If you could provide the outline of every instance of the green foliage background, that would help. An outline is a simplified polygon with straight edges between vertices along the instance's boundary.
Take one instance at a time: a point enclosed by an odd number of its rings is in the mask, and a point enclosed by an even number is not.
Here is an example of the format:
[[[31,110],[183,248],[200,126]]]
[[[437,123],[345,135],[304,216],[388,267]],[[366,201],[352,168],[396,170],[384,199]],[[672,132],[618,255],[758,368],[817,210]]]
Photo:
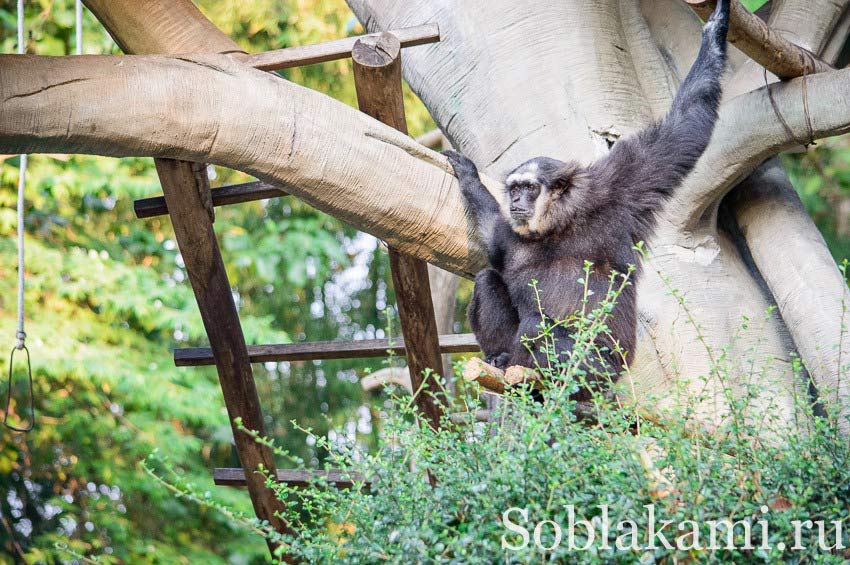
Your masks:
[[[154,450],[172,461],[183,478],[216,501],[251,513],[245,493],[212,487],[211,468],[236,465],[231,434],[213,369],[174,369],[170,349],[204,344],[205,337],[167,219],[135,220],[132,200],[160,192],[150,160],[37,154],[31,158],[27,191],[27,329],[34,370],[37,426],[28,436],[0,431],[0,561],[24,559],[52,562],[71,559],[73,553],[98,556],[105,562],[252,562],[264,559],[265,543],[218,513],[177,500],[140,467],[140,461]],[[386,259],[373,240],[291,198],[218,209],[216,225],[249,343],[376,337],[382,335],[395,313]],[[283,448],[313,465],[321,465],[334,445],[373,446],[385,397],[366,398],[357,381],[371,363],[341,361],[310,364],[273,364],[254,367],[270,433]],[[362,32],[342,0],[204,0],[198,3],[209,17],[250,52],[310,43]],[[841,212],[850,200],[850,149],[846,141],[828,141],[817,152],[785,158],[795,183],[837,257],[850,257],[850,232]],[[0,156],[0,346],[12,348],[15,328],[15,199],[20,159]],[[62,56],[73,51],[73,2],[69,0],[31,0],[27,2],[28,52]],[[342,61],[285,71],[287,78],[353,105],[355,98],[350,62]],[[85,14],[85,53],[119,53],[117,47],[90,14]],[[15,51],[15,2],[0,0],[0,50]],[[425,110],[407,90],[408,119],[414,136],[433,127]],[[240,173],[218,169],[213,185],[248,180]],[[307,441],[288,424],[293,417],[322,441]],[[8,373],[8,357],[0,350],[0,376]],[[22,403],[13,402],[13,415],[24,416]],[[25,389],[15,386],[15,398],[24,399]]]
[[[216,500],[250,513],[250,504],[245,493],[212,486],[211,468],[238,465],[214,369],[175,369],[171,360],[171,348],[205,344],[205,336],[168,219],[136,220],[132,212],[132,199],[160,193],[151,160],[52,155],[30,157],[27,191],[27,333],[34,369],[37,425],[28,436],[0,431],[0,561],[23,558],[51,562],[72,557],[54,544],[66,544],[71,551],[118,562],[248,562],[265,559],[266,548],[261,538],[231,525],[220,514],[180,502],[140,468],[140,461],[154,450],[167,457],[185,477]],[[380,337],[394,313],[394,297],[388,281],[387,260],[373,240],[291,198],[218,209],[216,226],[249,343]],[[309,464],[321,465],[328,451],[291,430],[291,418],[313,428],[318,436],[371,445],[377,431],[371,421],[385,399],[365,396],[357,379],[382,360],[254,366],[270,435]],[[198,3],[208,16],[248,50],[257,51],[316,42],[363,32],[342,1],[208,1]],[[0,156],[0,327],[10,349],[14,342],[16,289],[15,204],[19,158]],[[28,52],[49,55],[73,53],[73,1],[27,1]],[[342,61],[287,71],[286,77],[354,105],[356,100],[350,63]],[[84,53],[120,53],[91,14],[85,13]],[[0,50],[15,50],[15,2],[0,1]],[[427,113],[408,90],[408,115],[413,134],[432,128]],[[213,185],[250,180],[240,173],[218,169]],[[3,349],[0,374],[7,375],[9,358]],[[25,404],[13,401],[13,414],[23,417]],[[14,397],[23,400],[26,392],[19,378]]]

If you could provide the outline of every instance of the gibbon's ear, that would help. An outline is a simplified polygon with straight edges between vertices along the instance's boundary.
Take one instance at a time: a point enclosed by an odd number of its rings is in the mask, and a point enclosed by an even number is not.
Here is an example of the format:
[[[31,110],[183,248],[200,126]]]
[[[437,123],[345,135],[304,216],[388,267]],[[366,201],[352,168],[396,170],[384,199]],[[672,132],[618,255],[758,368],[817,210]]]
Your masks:
[[[566,163],[552,172],[551,179],[549,183],[549,188],[553,193],[560,194],[566,193],[578,183],[580,182],[584,175],[584,169],[575,163]]]

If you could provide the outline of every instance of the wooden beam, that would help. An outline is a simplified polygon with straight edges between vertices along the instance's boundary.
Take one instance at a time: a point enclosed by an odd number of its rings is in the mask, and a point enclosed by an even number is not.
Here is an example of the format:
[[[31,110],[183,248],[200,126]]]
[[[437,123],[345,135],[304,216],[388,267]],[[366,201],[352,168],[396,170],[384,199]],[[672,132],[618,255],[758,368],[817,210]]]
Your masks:
[[[730,22],[728,36],[728,41],[756,62],[781,79],[789,79],[811,74],[833,70],[832,66],[821,60],[817,56],[785,39],[776,31],[770,28],[761,18],[750,12],[737,0],[731,0]],[[708,19],[716,7],[718,0],[684,0],[703,21]]]
[[[245,183],[220,187],[211,190],[212,203],[215,207],[283,196],[288,194],[284,188],[278,185],[259,181]],[[134,210],[137,218],[148,218],[168,214],[168,209],[165,198],[161,196],[139,199],[134,202]]]
[[[213,228],[211,216],[205,202],[203,191],[207,190],[205,165],[166,159],[156,159],[155,163],[171,217],[176,238],[211,346],[240,462],[244,468],[254,470],[260,466],[271,472],[275,472],[275,464],[271,450],[237,428],[233,421],[239,417],[246,428],[265,435],[263,418],[244,337],[228,279]],[[261,475],[251,472],[246,481],[257,518],[268,521],[279,532],[292,532],[287,524],[274,513],[283,511],[283,505],[265,485]]]
[[[440,374],[442,365],[439,340],[431,294],[426,262],[401,253],[390,247],[388,251],[402,330],[407,346],[406,353],[414,394],[414,399],[421,414],[432,427],[439,428],[445,403],[445,392],[432,374],[425,378],[427,369]],[[359,107],[366,114],[406,134],[407,129],[403,101],[401,70],[401,41],[390,32],[359,38],[352,49],[354,75]]]
[[[375,36],[379,34],[368,34],[309,45],[292,47],[250,55],[245,62],[249,65],[260,70],[272,71],[341,59],[350,57],[355,44],[359,39]],[[400,41],[402,47],[410,47],[440,41],[439,28],[436,22],[413,27],[399,29],[392,32]]]
[[[359,473],[341,470],[300,470],[278,469],[276,473],[277,481],[286,484],[291,487],[302,488],[314,485],[317,480],[322,480],[337,488],[350,488],[359,483],[369,486],[372,482],[365,479],[363,475]],[[240,487],[246,485],[245,471],[241,468],[214,468],[214,484],[221,486]]]
[[[251,363],[365,358],[384,357],[390,352],[400,355],[406,355],[405,339],[400,338],[395,340],[383,339],[344,341],[329,341],[283,344],[249,345],[247,349]],[[439,349],[442,354],[478,352],[480,348],[473,334],[453,334],[439,336]],[[174,349],[174,361],[176,366],[202,366],[213,365],[214,361],[211,348],[204,347]]]

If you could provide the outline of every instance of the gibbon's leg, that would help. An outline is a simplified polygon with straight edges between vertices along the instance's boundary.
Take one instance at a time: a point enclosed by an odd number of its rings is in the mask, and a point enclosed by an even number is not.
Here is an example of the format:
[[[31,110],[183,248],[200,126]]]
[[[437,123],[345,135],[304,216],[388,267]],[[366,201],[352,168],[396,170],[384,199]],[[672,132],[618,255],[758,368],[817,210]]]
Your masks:
[[[563,372],[566,368],[581,363],[574,367],[584,373],[575,377],[580,389],[573,395],[577,401],[590,399],[594,391],[599,391],[616,381],[623,367],[606,339],[597,336],[594,344],[589,351],[583,353],[581,359],[572,358],[575,341],[570,335],[570,329],[561,325],[556,326],[552,320],[545,320],[549,328],[547,337],[541,337],[542,331],[539,325],[539,316],[531,316],[520,323],[509,365],[516,365],[533,368],[551,368],[554,374]],[[522,335],[533,339],[523,342]]]
[[[511,302],[507,287],[499,272],[489,268],[481,271],[476,275],[473,296],[468,308],[468,320],[485,356],[485,362],[501,369],[507,369],[516,337],[519,321],[517,312]]]
[[[547,368],[551,366],[557,373],[558,367],[550,363],[549,355],[553,353],[558,355],[558,362],[567,363],[574,342],[566,328],[562,326],[554,326],[554,322],[547,317],[545,322],[549,329],[549,333],[547,337],[542,336],[541,321],[539,312],[534,312],[521,320],[515,337],[512,341],[510,365],[517,365],[532,368]]]

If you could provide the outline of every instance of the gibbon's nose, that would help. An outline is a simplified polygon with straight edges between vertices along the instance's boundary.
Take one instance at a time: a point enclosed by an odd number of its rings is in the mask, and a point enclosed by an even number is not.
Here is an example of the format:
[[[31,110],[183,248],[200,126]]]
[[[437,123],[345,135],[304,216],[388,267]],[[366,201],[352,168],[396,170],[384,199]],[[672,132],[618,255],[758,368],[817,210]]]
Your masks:
[[[527,196],[527,195],[520,194],[513,197],[511,201],[511,211],[522,212],[526,212],[530,209],[532,204],[533,204]]]

